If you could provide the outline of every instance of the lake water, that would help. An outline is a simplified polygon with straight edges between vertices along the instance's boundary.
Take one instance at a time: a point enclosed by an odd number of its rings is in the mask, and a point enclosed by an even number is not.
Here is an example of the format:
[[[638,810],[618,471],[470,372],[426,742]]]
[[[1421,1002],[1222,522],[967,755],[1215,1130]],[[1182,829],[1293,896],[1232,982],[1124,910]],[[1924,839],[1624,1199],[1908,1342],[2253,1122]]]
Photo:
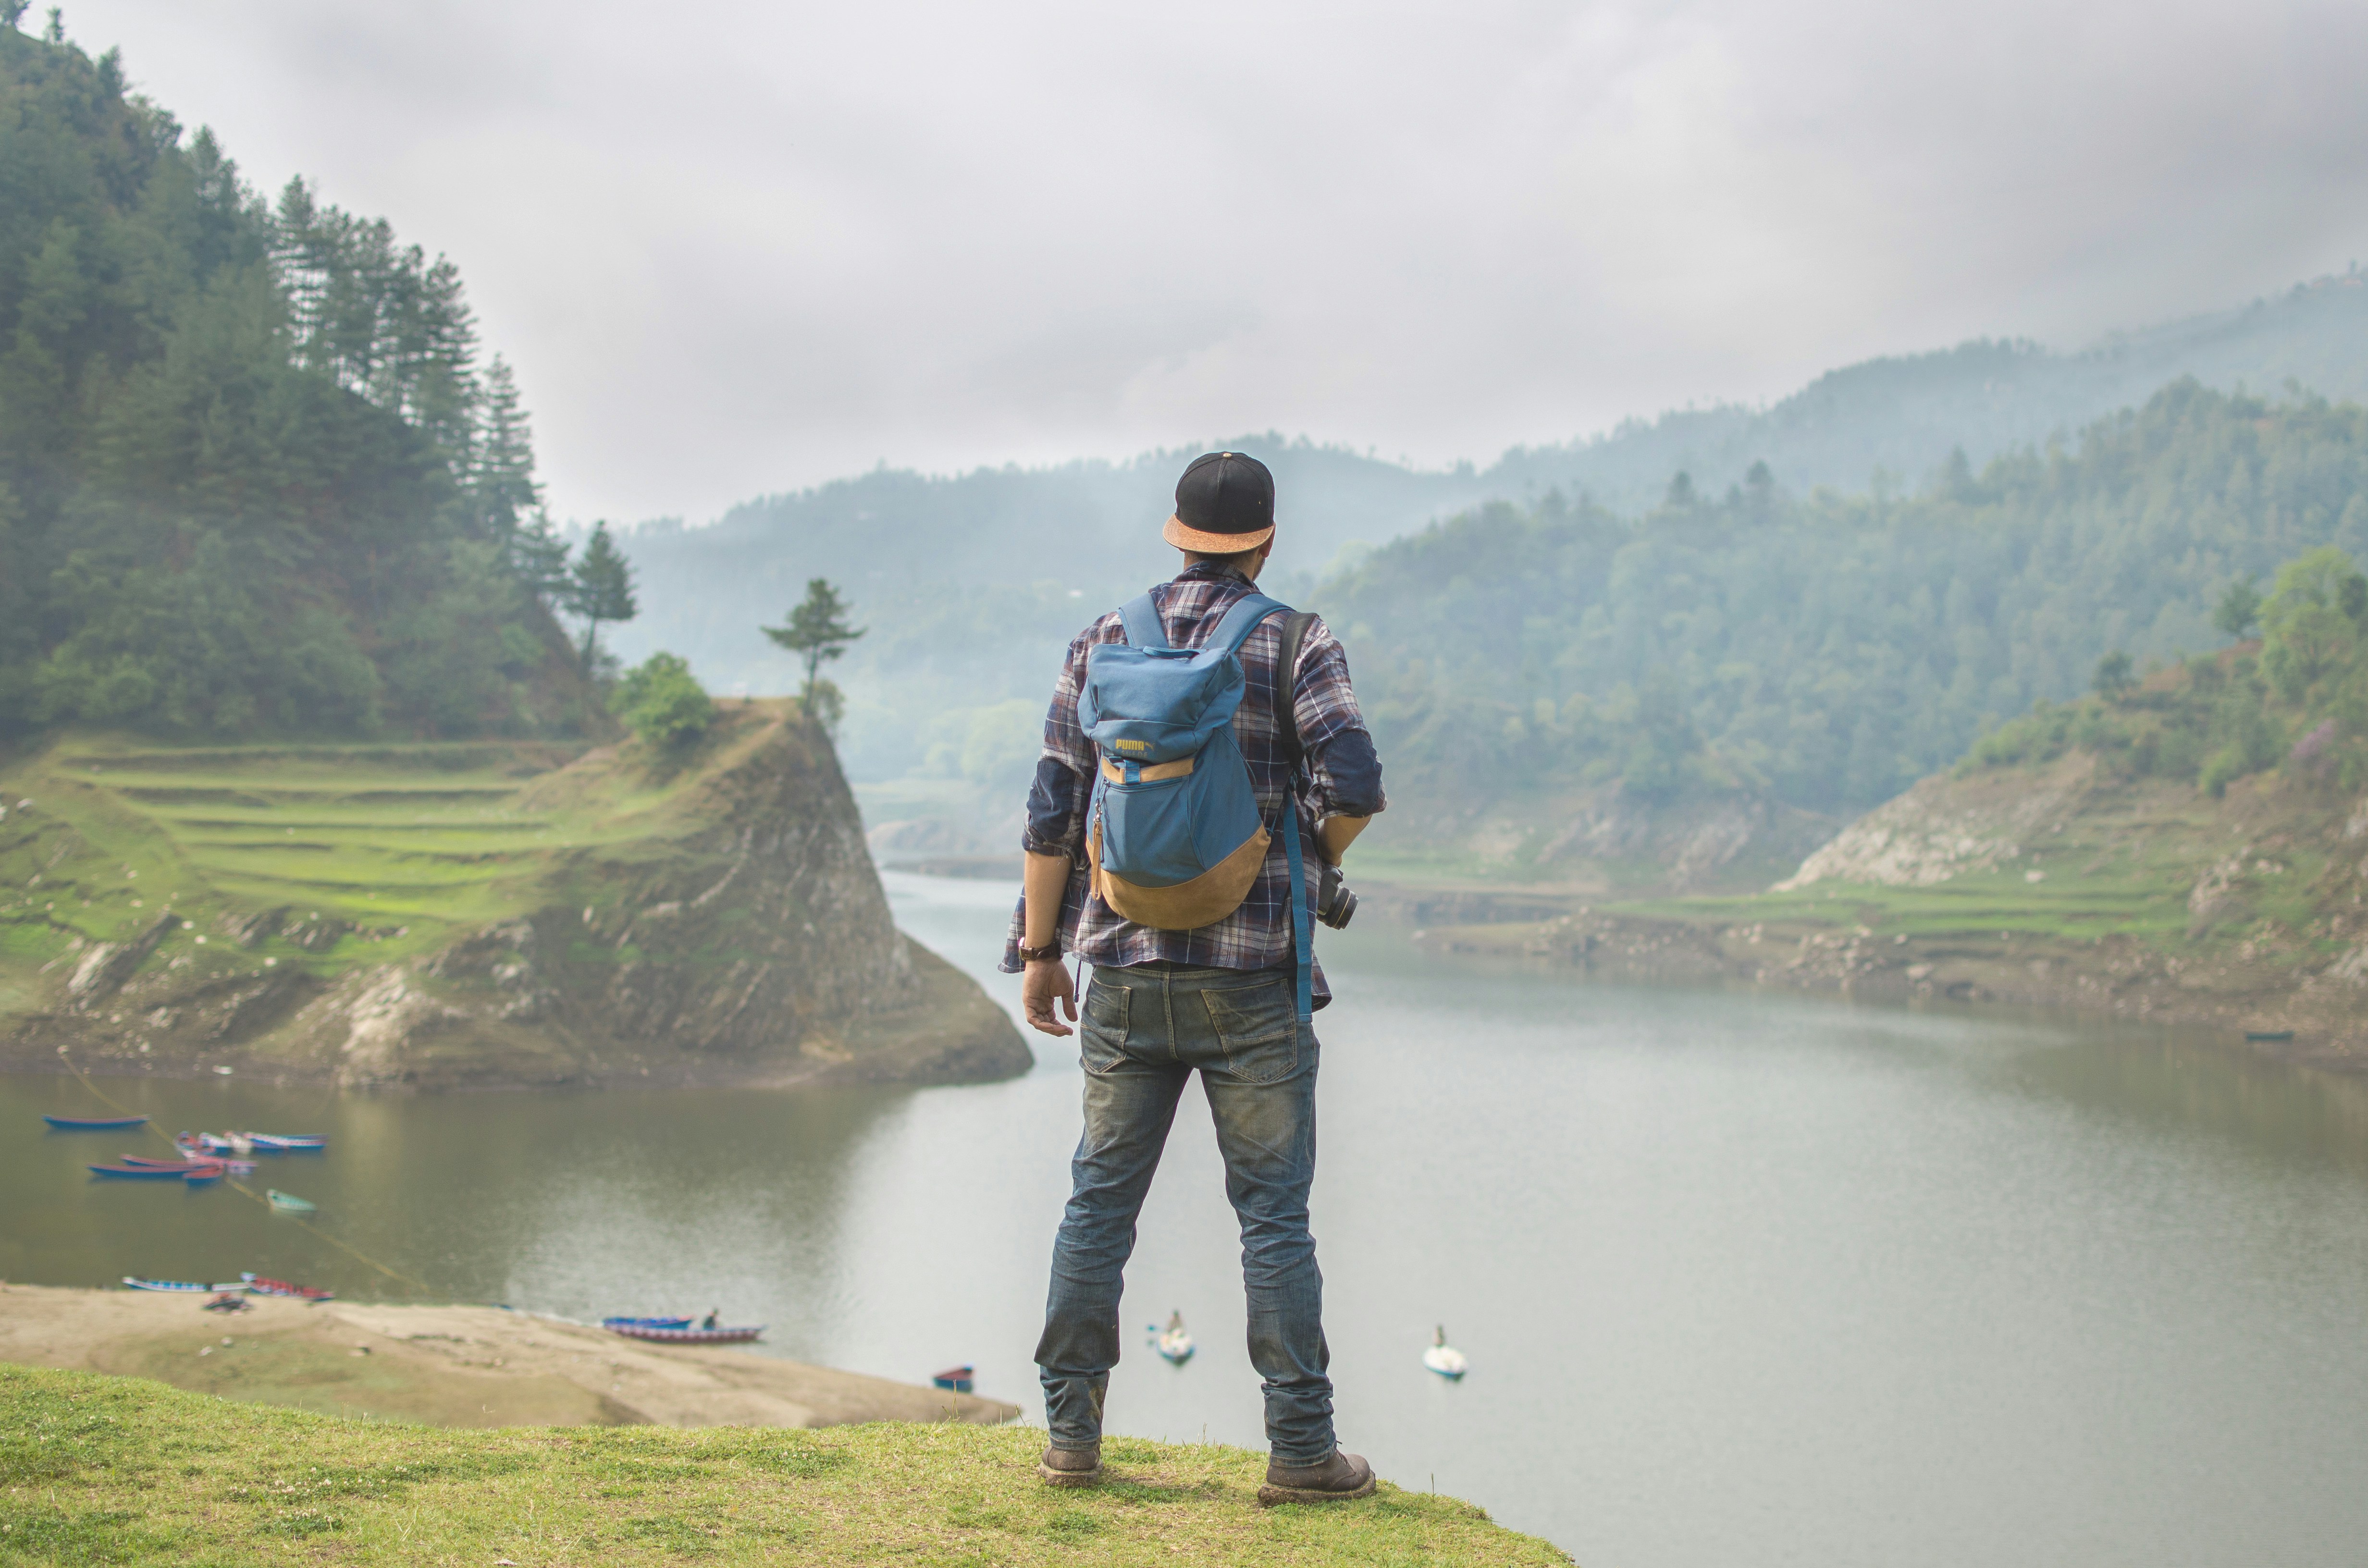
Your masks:
[[[2358,1563],[2368,1538],[2368,1088],[2171,1040],[1964,1013],[1908,1013],[1755,994],[1625,989],[1423,955],[1381,925],[1325,939],[1339,1003],[1325,1014],[1316,1218],[1343,1440],[1398,1484],[1458,1493],[1601,1567]],[[1033,1037],[1038,1068],[1013,1083],[964,1088],[365,1097],[240,1085],[101,1081],[101,1088],[173,1126],[327,1131],[329,1155],[269,1163],[256,1177],[319,1202],[318,1235],[238,1195],[85,1180],[82,1159],[141,1149],[127,1138],[25,1134],[37,1111],[93,1108],[71,1078],[0,1077],[0,1277],[40,1283],[99,1284],[129,1273],[225,1278],[249,1268],[388,1298],[426,1291],[572,1315],[706,1310],[765,1324],[775,1353],[914,1381],[957,1360],[1041,1422],[1030,1361],[1079,1109],[1075,1043]],[[1258,1386],[1244,1352],[1236,1240],[1203,1103],[1192,1090],[1145,1214],[1125,1307],[1129,1350],[1110,1393],[1113,1431],[1261,1446]],[[1016,983],[988,973],[1012,889],[891,874],[901,924],[1016,1006]],[[1202,1348],[1184,1369],[1160,1362],[1137,1331],[1181,1308]],[[1417,1354],[1441,1322],[1474,1366],[1461,1386],[1426,1373]]]

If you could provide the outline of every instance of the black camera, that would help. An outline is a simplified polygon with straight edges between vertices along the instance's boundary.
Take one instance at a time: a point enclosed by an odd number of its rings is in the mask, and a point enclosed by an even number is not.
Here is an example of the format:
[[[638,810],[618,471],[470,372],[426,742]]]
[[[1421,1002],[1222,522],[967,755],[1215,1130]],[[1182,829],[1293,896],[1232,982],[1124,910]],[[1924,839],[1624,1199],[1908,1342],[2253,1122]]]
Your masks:
[[[1358,895],[1346,884],[1338,867],[1322,861],[1319,856],[1319,883],[1315,911],[1315,918],[1327,926],[1337,929],[1345,928],[1353,917],[1359,903]]]

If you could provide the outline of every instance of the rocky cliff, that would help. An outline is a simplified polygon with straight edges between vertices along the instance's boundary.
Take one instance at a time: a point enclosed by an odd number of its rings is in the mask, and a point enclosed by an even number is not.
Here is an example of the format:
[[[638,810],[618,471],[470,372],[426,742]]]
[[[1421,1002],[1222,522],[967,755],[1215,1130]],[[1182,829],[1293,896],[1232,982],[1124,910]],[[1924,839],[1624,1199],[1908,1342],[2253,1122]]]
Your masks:
[[[1741,789],[1692,790],[1669,800],[1648,799],[1613,783],[1559,792],[1526,792],[1467,809],[1417,793],[1394,803],[1358,846],[1355,879],[1408,905],[1443,893],[1625,896],[1745,891],[1765,886],[1833,835],[1837,821],[1783,804],[1762,791]]]
[[[571,756],[548,746],[163,748],[74,737],[0,775],[0,871],[14,890],[0,909],[0,1051],[9,1064],[124,1072],[222,1072],[347,1085],[415,1087],[980,1080],[1024,1072],[1031,1058],[1007,1017],[967,977],[896,931],[828,739],[787,702],[734,705],[693,756],[664,758],[630,744]]]

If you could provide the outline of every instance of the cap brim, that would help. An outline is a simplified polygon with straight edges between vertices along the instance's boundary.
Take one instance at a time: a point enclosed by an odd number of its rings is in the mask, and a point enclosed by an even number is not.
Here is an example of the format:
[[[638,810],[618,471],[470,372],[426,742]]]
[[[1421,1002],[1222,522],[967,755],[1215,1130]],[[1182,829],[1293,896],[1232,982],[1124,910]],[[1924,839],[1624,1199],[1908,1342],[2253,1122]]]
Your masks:
[[[1203,554],[1231,554],[1257,549],[1272,537],[1274,526],[1245,533],[1212,533],[1191,528],[1172,515],[1164,526],[1163,536],[1169,544],[1182,550]]]

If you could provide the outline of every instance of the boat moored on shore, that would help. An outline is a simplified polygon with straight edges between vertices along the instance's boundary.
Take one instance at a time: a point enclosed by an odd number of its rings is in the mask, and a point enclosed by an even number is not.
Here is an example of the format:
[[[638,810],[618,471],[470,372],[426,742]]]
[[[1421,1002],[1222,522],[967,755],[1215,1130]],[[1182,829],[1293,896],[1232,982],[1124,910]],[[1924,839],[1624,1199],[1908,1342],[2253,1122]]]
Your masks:
[[[765,1325],[669,1328],[650,1326],[630,1323],[604,1322],[603,1326],[610,1332],[625,1336],[659,1343],[697,1344],[745,1343],[756,1340],[764,1331]]]

